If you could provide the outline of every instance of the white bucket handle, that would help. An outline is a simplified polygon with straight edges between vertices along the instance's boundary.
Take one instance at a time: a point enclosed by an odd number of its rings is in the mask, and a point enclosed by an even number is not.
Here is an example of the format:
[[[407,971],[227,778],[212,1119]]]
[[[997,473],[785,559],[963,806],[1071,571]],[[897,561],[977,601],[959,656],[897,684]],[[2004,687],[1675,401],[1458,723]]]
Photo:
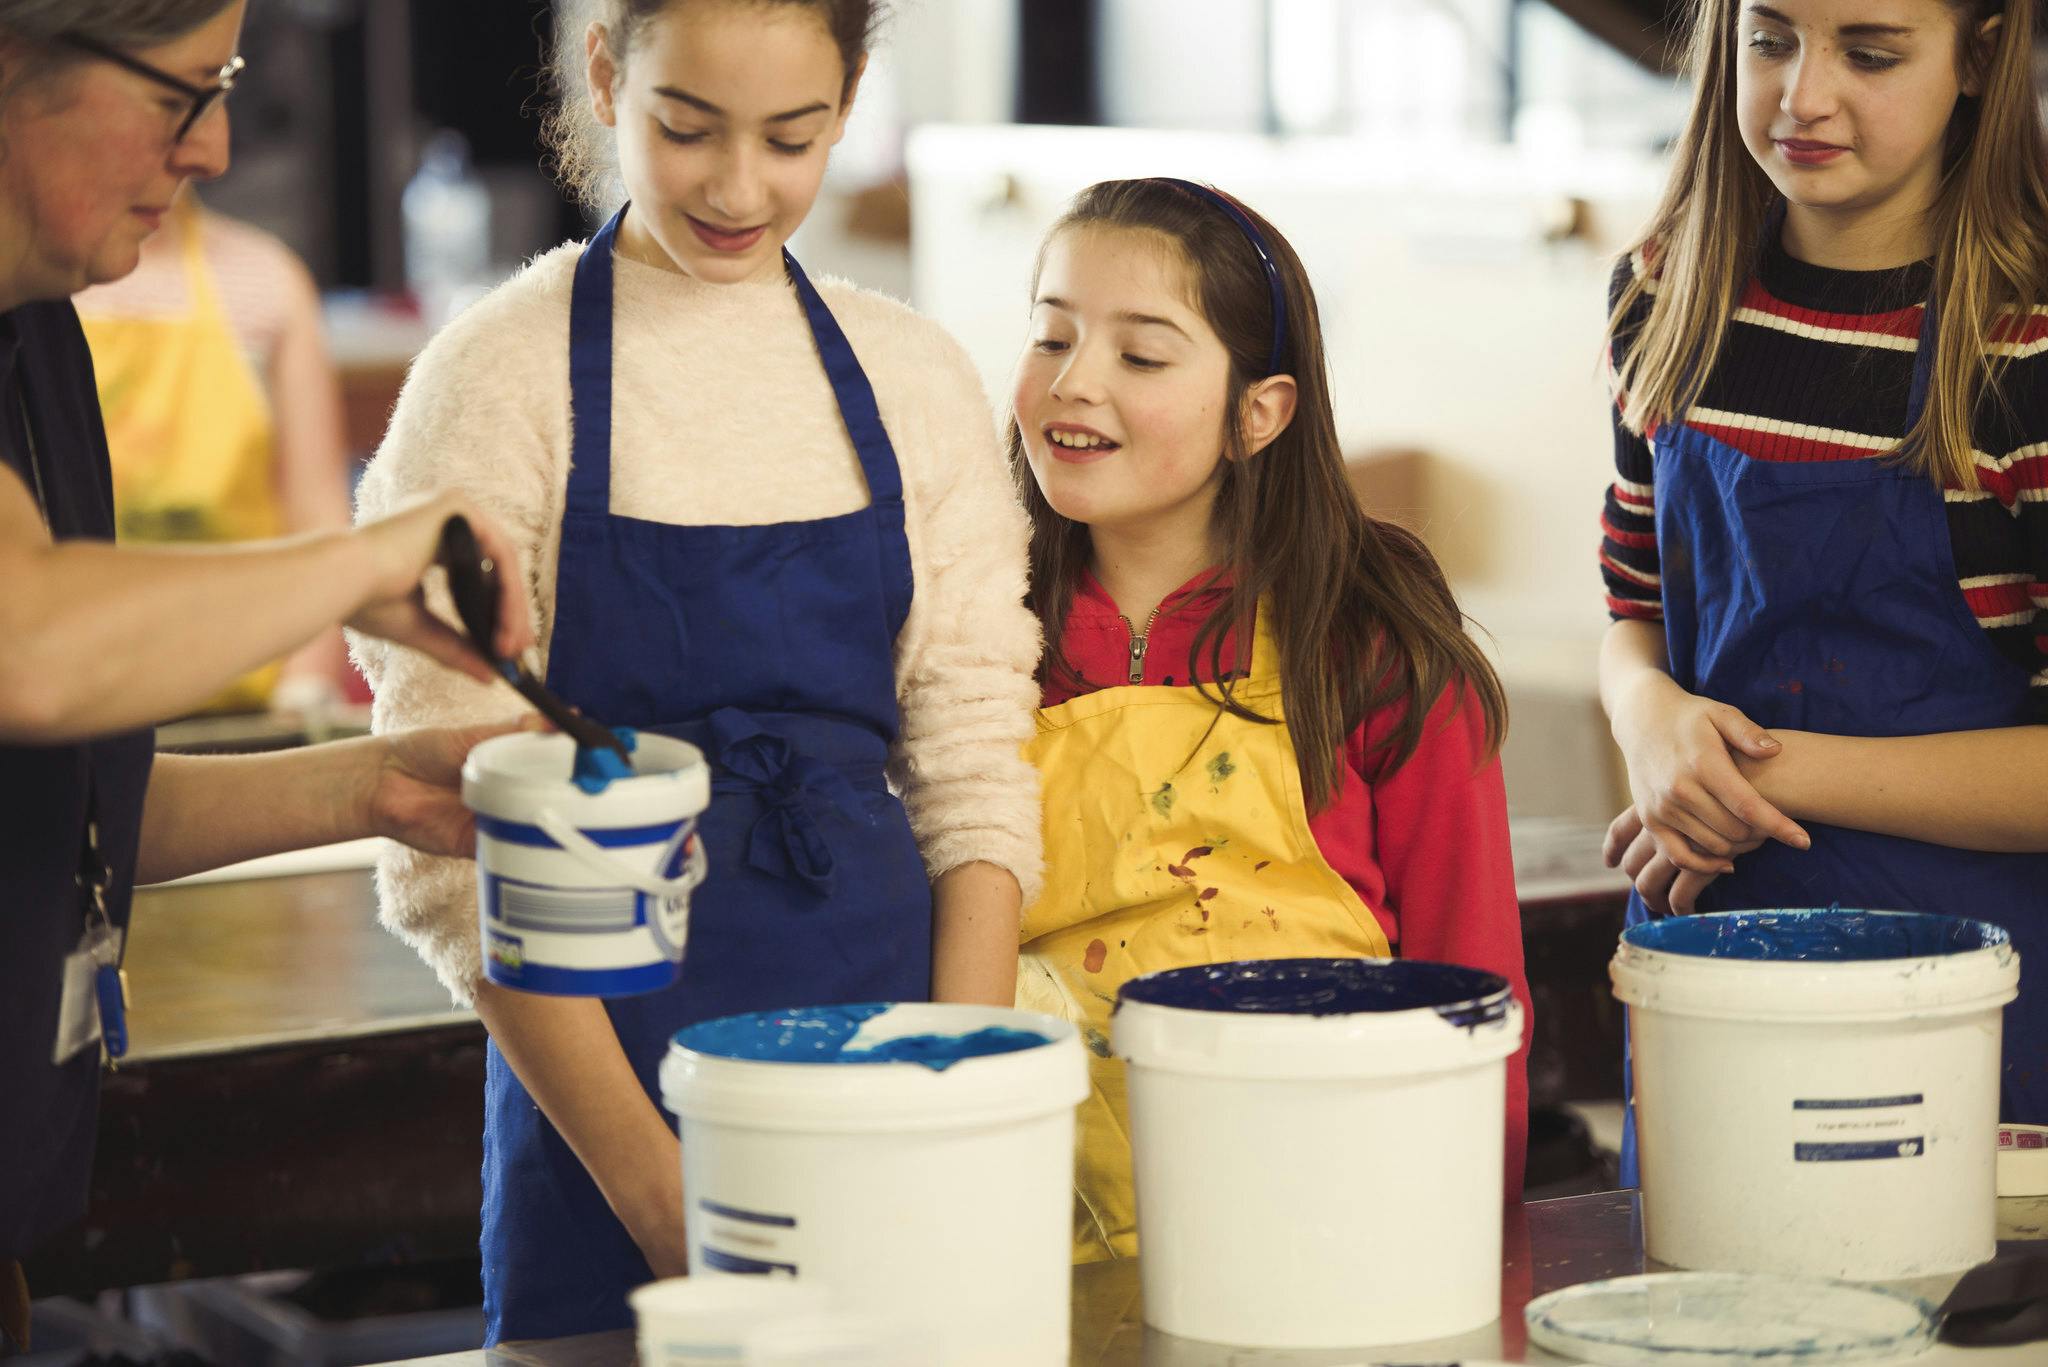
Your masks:
[[[594,873],[618,885],[628,886],[654,897],[665,899],[684,897],[703,881],[708,870],[700,839],[691,836],[684,866],[676,878],[664,879],[599,846],[552,809],[543,809],[532,815],[532,821],[560,847]]]

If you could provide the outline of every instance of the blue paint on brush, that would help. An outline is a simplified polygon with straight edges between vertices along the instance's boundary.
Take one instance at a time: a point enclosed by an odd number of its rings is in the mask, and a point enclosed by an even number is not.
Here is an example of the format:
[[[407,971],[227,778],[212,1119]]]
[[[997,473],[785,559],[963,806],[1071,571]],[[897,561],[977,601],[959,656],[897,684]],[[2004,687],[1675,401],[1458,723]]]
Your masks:
[[[815,1064],[866,1064],[912,1062],[940,1072],[966,1059],[1018,1052],[1052,1042],[1043,1034],[1004,1027],[989,1027],[962,1034],[916,1034],[878,1041],[862,1048],[852,1044],[865,1023],[892,1008],[888,1002],[857,1005],[756,1013],[722,1018],[687,1027],[674,1037],[677,1045],[704,1054],[748,1061]]]
[[[2011,936],[2001,927],[1977,920],[1928,913],[1849,910],[1834,907],[1673,916],[1631,927],[1623,934],[1624,943],[1643,949],[1688,956],[1752,961],[1847,962],[1938,957],[2009,945]]]
[[[571,780],[580,790],[593,795],[602,794],[614,780],[633,776],[634,771],[627,757],[608,747],[577,747]],[[629,754],[637,748],[637,733],[631,728],[618,727],[611,730]]]
[[[1146,975],[1126,983],[1119,993],[1119,1007],[1127,1001],[1199,1011],[1320,1016],[1430,1009],[1455,1025],[1471,1027],[1504,1020],[1511,997],[1508,984],[1502,976],[1467,967],[1423,961],[1327,958],[1246,961],[1186,967]]]

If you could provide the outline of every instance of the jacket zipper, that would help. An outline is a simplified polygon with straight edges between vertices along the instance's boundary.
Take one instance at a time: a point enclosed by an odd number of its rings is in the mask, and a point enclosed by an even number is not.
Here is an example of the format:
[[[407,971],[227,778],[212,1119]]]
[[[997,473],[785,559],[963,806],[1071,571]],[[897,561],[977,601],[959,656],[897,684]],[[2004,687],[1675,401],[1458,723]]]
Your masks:
[[[1143,633],[1137,631],[1128,617],[1118,615],[1130,633],[1128,682],[1134,685],[1144,683],[1144,668],[1150,633],[1156,622],[1162,608],[1155,608],[1148,618]]]

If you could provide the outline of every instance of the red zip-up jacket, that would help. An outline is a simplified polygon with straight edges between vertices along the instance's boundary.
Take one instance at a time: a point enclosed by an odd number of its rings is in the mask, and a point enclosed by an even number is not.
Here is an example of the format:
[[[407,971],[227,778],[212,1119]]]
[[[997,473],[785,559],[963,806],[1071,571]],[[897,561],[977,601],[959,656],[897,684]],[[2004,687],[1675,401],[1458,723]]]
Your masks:
[[[1438,699],[1414,754],[1391,776],[1368,782],[1366,755],[1399,719],[1391,710],[1369,718],[1347,740],[1339,796],[1310,819],[1311,832],[1326,860],[1374,913],[1397,956],[1472,966],[1506,977],[1525,1012],[1525,1041],[1507,1065],[1505,1194],[1520,1200],[1527,1142],[1526,1059],[1533,1026],[1511,856],[1504,786],[1499,759],[1485,755],[1485,718],[1468,686]],[[1170,595],[1140,635],[1092,575],[1084,577],[1058,643],[1081,683],[1050,669],[1042,703],[1049,707],[1103,688],[1130,684],[1134,668],[1145,686],[1187,686],[1194,633],[1222,596],[1220,587],[1194,588],[1208,573]],[[1239,668],[1234,641],[1226,641],[1221,660],[1226,672]],[[1206,649],[1199,678],[1208,681]]]

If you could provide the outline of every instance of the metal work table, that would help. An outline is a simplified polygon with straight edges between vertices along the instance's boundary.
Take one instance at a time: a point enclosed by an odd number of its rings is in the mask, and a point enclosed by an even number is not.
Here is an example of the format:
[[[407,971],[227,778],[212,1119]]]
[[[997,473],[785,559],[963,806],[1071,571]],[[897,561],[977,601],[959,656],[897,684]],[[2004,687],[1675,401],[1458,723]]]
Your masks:
[[[414,952],[376,926],[373,880],[366,868],[347,868],[285,877],[155,888],[138,892],[127,959],[132,987],[130,1056],[105,1081],[87,1220],[48,1243],[26,1267],[37,1295],[89,1295],[102,1289],[270,1269],[474,1257],[481,1195],[481,1104],[485,1035],[474,1015],[457,1009]]]
[[[1136,1260],[1079,1266],[1074,1275],[1072,1367],[1303,1367],[1374,1362],[1452,1362],[1475,1358],[1527,1363],[1569,1362],[1527,1344],[1522,1311],[1529,1299],[1566,1286],[1645,1271],[1636,1193],[1615,1192],[1533,1204],[1520,1208],[1507,1230],[1503,1261],[1502,1316],[1495,1324],[1453,1339],[1365,1350],[1291,1351],[1230,1348],[1178,1340],[1143,1328]],[[405,1367],[632,1367],[636,1354],[631,1333],[617,1332],[416,1360]],[[2003,1348],[1962,1350],[1941,1345],[1908,1361],[1916,1367],[2040,1367],[2045,1346],[2038,1343]],[[2001,1234],[2034,1239],[2048,1236],[2048,1198],[2000,1202]],[[1938,1303],[1954,1277],[1911,1283],[1909,1289]]]

